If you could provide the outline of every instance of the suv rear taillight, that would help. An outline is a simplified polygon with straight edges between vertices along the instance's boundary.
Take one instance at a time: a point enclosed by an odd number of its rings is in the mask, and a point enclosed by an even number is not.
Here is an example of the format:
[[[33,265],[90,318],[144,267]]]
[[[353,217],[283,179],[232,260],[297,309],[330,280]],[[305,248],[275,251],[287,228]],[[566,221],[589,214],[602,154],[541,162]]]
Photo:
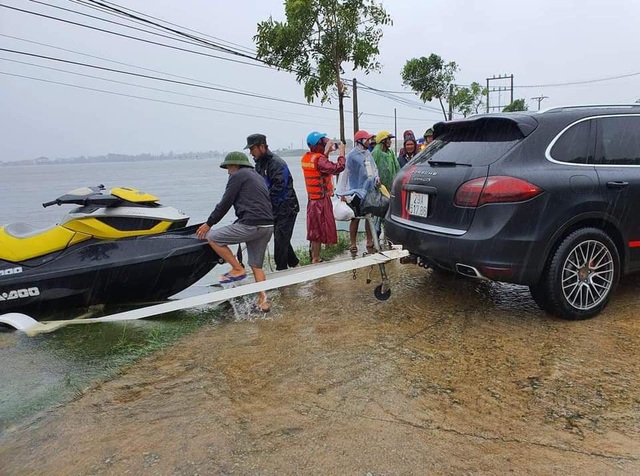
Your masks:
[[[455,205],[462,207],[477,207],[491,203],[519,202],[528,200],[542,193],[542,189],[524,180],[518,178],[506,176],[490,176],[471,180],[462,184],[457,191],[454,200]]]

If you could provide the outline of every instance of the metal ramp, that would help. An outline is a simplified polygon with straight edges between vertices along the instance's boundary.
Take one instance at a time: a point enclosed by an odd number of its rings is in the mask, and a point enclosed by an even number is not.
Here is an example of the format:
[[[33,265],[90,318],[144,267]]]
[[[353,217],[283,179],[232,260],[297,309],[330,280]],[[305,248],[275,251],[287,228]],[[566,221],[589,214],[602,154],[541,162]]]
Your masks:
[[[242,285],[232,288],[145,307],[95,318],[49,321],[37,321],[29,316],[19,313],[12,313],[0,315],[0,323],[8,325],[31,336],[51,332],[69,325],[136,320],[159,315],[179,310],[225,301],[247,295],[310,281],[362,268],[378,265],[381,269],[383,282],[376,289],[376,296],[379,300],[388,298],[390,290],[383,264],[409,255],[409,251],[398,249],[392,249],[354,259],[347,259],[312,265],[269,274],[266,281]],[[380,289],[385,291],[382,297],[378,294]]]

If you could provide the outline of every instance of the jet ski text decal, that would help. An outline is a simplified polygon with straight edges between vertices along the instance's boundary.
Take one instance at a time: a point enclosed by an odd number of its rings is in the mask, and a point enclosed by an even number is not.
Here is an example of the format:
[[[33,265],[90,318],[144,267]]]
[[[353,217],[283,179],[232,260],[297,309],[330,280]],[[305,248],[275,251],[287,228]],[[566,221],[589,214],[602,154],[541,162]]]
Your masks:
[[[21,289],[11,290],[8,292],[4,292],[0,293],[0,302],[18,299],[38,296],[40,295],[40,291],[38,287],[30,287]]]
[[[11,268],[0,270],[0,276],[8,276],[16,274],[22,273],[23,269],[22,267],[14,267],[16,268]]]

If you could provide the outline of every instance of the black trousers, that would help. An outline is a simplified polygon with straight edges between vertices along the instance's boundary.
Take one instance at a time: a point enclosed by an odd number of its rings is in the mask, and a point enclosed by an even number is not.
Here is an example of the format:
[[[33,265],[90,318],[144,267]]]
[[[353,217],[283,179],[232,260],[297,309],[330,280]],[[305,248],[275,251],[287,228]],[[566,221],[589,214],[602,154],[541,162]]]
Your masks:
[[[291,239],[297,215],[297,212],[282,216],[276,216],[274,226],[274,258],[276,265],[276,270],[283,270],[298,265],[299,261],[295,253],[291,244]]]

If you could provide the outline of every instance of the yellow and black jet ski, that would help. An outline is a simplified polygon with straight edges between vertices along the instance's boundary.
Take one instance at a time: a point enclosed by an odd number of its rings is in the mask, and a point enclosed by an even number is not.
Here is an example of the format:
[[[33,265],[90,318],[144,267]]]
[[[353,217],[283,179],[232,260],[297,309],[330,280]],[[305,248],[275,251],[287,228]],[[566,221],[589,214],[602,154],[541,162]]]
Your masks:
[[[44,229],[37,229],[25,223],[11,223],[0,227],[0,313],[18,310],[50,311],[54,309],[102,304],[129,303],[164,299],[185,289],[208,273],[220,260],[207,242],[194,237],[198,225],[187,226],[189,217],[174,208],[161,205],[155,196],[131,188],[115,188],[107,192],[101,185],[74,190],[42,206],[72,204],[78,206],[65,215],[57,225]]]

